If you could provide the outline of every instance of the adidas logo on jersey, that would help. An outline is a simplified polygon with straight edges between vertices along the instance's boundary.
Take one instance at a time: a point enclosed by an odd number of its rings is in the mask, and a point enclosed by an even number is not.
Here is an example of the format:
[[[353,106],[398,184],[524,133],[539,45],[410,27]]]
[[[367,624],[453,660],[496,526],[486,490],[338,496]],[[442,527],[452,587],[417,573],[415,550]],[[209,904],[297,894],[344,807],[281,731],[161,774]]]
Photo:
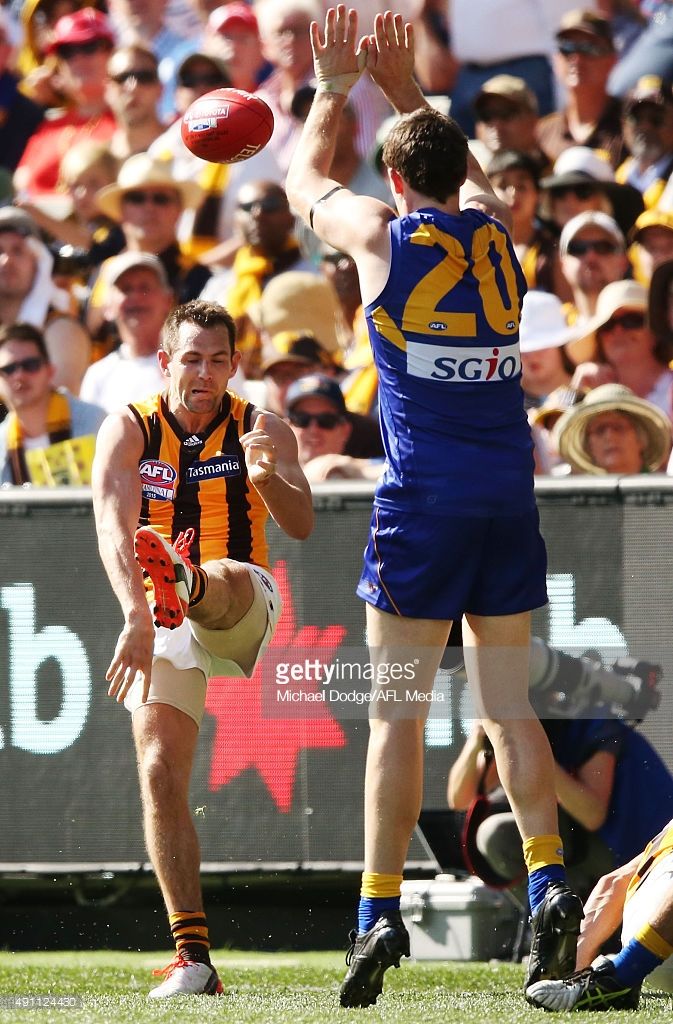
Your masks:
[[[194,448],[203,444],[202,439],[198,435],[194,434],[185,439],[183,442],[183,446],[189,448]]]

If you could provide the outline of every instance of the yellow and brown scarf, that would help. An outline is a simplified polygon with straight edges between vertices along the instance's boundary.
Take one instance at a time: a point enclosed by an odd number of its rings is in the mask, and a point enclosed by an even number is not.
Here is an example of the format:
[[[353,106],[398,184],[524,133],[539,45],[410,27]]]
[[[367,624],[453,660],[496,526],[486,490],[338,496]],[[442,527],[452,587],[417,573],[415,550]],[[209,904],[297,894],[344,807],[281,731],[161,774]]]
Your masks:
[[[18,418],[14,412],[10,412],[7,418],[7,458],[11,471],[13,483],[19,485],[29,483],[42,486],[83,485],[90,483],[95,440],[93,436],[72,438],[70,406],[66,394],[55,391],[50,395],[45,426],[50,443],[47,447],[26,450],[24,446],[24,435]]]

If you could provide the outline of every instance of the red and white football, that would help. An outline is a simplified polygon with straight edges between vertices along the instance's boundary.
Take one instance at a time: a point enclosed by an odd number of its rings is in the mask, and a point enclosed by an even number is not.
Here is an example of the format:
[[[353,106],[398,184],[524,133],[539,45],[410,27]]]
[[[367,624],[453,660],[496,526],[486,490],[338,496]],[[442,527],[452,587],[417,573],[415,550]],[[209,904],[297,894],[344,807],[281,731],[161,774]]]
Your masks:
[[[271,137],[274,126],[273,113],[265,102],[253,94],[231,88],[219,88],[203,95],[193,102],[183,116],[181,128],[182,139],[189,150],[198,157],[214,163],[235,163],[248,159],[263,149]]]

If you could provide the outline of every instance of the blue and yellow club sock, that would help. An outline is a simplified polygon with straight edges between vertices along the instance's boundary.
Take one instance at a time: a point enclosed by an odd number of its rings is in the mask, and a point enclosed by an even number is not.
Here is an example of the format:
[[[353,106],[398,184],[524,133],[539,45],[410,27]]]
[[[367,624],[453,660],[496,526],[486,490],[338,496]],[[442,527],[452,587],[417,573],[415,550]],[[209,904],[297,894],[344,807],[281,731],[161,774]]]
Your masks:
[[[367,932],[385,912],[400,909],[400,897],[403,875],[393,875],[370,872],[362,872],[361,893],[358,911],[358,935],[360,936]]]
[[[566,877],[564,864],[562,843],[559,835],[551,834],[528,838],[523,844],[523,851],[524,859],[528,873],[528,894],[531,916],[533,916],[543,900],[550,883],[556,881],[565,881]]]
[[[638,930],[634,936],[613,959],[616,976],[619,982],[630,988],[638,986],[648,974],[667,959],[673,952],[673,945],[661,937],[650,925],[646,924]]]

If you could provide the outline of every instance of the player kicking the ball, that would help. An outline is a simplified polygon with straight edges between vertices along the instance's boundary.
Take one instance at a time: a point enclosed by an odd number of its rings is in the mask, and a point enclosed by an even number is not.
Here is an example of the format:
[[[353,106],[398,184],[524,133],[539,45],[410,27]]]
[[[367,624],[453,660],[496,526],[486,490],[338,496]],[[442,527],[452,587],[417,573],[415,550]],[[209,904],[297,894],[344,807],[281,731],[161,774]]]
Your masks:
[[[209,957],[210,944],[200,885],[198,841],[188,804],[190,773],[210,675],[250,676],[271,637],[282,608],[277,586],[269,570],[264,525],[269,513],[289,536],[304,540],[312,531],[313,515],[310,489],[297,461],[297,446],[291,429],[275,415],[261,412],[226,388],[241,359],[235,348],[235,328],[231,316],[219,305],[196,301],[177,307],[165,320],[158,360],[166,381],[166,391],[107,417],[99,434],[93,473],[94,506],[101,557],[125,619],[108,672],[109,694],[131,710],[142,798],[146,844],[167,908],[177,953],[151,997],[221,992],[221,985]]]
[[[357,42],[357,15],[341,5],[327,12],[323,31],[311,24],[317,91],[288,173],[287,192],[292,206],[323,240],[356,260],[379,383],[379,403],[387,465],[376,492],[369,544],[357,593],[365,600],[370,657],[377,667],[419,659],[413,686],[429,696],[454,617],[466,612],[464,633],[468,674],[521,835],[528,872],[533,934],[527,981],[560,977],[572,970],[583,907],[566,884],[553,784],[553,760],[546,736],[527,699],[530,610],[546,604],[546,558],[534,499],[532,446],[520,388],[519,320],[526,285],[506,228],[511,218],[468,149],[465,136],[456,123],[431,108],[414,82],[413,28],[391,12],[376,16],[373,35]],[[358,916],[340,998],[344,1007],[375,1004],[386,971],[410,951],[399,909],[403,864],[421,805],[424,723],[429,703],[422,700],[404,716],[396,705],[372,702],[365,782],[365,862]],[[342,109],[364,66],[402,117],[384,143],[383,158],[398,214],[374,199],[355,195],[328,177]]]

